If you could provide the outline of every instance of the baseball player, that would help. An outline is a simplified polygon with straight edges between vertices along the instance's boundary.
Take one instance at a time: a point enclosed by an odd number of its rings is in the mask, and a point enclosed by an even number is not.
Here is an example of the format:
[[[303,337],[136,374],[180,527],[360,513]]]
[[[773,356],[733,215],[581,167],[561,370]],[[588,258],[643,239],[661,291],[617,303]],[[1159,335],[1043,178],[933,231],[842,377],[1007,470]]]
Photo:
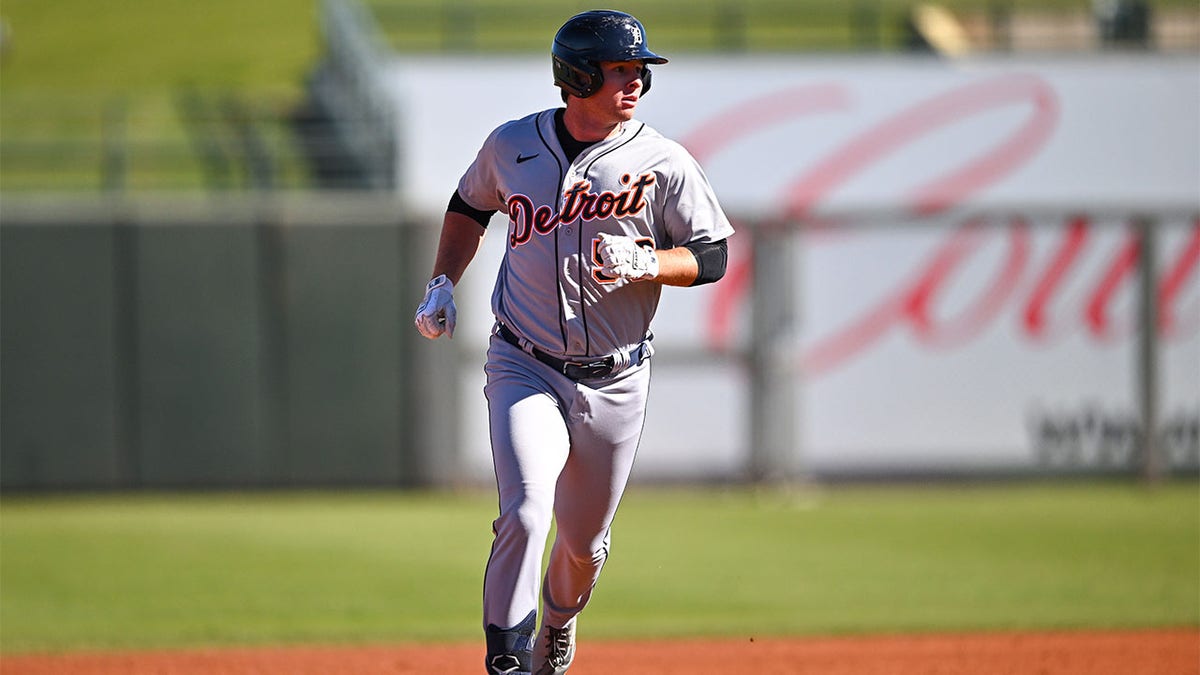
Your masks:
[[[489,135],[449,201],[430,283],[414,317],[417,330],[429,339],[453,335],[456,319],[453,290],[479,247],[491,215],[500,210],[508,215],[507,244],[491,300],[495,319],[485,367],[491,441],[499,498],[499,515],[493,524],[494,540],[485,573],[483,611],[488,674],[564,674],[574,659],[577,616],[585,607],[610,551],[610,527],[628,479],[643,428],[652,354],[650,325],[663,285],[690,286],[714,282],[724,275],[727,238],[734,233],[699,165],[684,148],[633,117],[636,106],[652,85],[649,65],[668,62],[648,49],[643,25],[628,13],[589,10],[569,19],[556,34],[552,49],[554,81],[566,105],[502,124]],[[553,517],[558,531],[544,575],[540,565]],[[535,637],[538,604],[543,614]]]

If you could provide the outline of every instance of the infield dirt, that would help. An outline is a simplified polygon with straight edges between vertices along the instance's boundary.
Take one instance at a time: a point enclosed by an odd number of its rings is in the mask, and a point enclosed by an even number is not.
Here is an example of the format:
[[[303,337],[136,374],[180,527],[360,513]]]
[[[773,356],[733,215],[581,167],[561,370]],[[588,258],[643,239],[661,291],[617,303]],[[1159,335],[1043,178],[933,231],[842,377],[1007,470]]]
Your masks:
[[[752,675],[1200,675],[1200,629],[1183,628],[1166,630],[1062,632],[778,639],[758,638],[657,642],[582,642],[572,675],[694,675],[708,673]],[[482,652],[478,644],[426,646],[313,647],[11,656],[0,660],[0,672],[9,675],[396,675],[436,673],[481,673]]]

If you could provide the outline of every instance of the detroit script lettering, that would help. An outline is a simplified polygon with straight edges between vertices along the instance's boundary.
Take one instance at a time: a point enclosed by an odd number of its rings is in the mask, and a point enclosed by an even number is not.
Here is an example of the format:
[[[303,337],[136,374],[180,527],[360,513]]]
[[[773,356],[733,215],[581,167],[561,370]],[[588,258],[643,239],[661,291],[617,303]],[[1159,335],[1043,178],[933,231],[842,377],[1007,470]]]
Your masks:
[[[534,233],[545,235],[555,230],[559,225],[573,222],[579,219],[586,221],[607,218],[611,216],[623,217],[640,213],[646,206],[645,189],[655,183],[655,176],[651,173],[640,174],[635,181],[629,173],[621,175],[620,182],[627,187],[619,192],[604,191],[599,193],[591,192],[592,182],[584,180],[576,182],[563,193],[563,204],[560,211],[555,212],[551,206],[543,205],[535,207],[531,198],[519,193],[511,196],[507,203],[510,220],[510,247],[516,248],[530,241]]]

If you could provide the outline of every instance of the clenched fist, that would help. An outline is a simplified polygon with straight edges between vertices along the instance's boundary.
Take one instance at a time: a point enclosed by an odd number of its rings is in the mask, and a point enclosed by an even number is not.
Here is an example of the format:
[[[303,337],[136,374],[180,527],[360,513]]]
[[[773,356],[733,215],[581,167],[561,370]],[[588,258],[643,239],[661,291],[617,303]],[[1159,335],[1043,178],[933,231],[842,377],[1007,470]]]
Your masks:
[[[658,275],[659,263],[657,255],[650,245],[641,246],[631,238],[626,236],[601,233],[597,252],[600,258],[603,272],[610,276],[631,279],[653,279]]]
[[[423,300],[417,309],[414,322],[417,329],[423,336],[429,339],[436,339],[444,333],[452,339],[456,321],[456,309],[453,299],[453,283],[443,274],[433,279],[428,283],[425,295]]]

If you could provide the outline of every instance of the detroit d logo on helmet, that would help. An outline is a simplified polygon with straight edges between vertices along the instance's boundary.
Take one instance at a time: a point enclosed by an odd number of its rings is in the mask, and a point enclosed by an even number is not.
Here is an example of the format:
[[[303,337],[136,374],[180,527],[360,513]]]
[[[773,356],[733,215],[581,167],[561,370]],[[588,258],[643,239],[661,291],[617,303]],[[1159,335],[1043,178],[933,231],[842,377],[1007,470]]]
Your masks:
[[[637,25],[631,24],[626,25],[630,29],[632,44],[635,45],[639,45],[643,44],[643,37],[641,29]]]

